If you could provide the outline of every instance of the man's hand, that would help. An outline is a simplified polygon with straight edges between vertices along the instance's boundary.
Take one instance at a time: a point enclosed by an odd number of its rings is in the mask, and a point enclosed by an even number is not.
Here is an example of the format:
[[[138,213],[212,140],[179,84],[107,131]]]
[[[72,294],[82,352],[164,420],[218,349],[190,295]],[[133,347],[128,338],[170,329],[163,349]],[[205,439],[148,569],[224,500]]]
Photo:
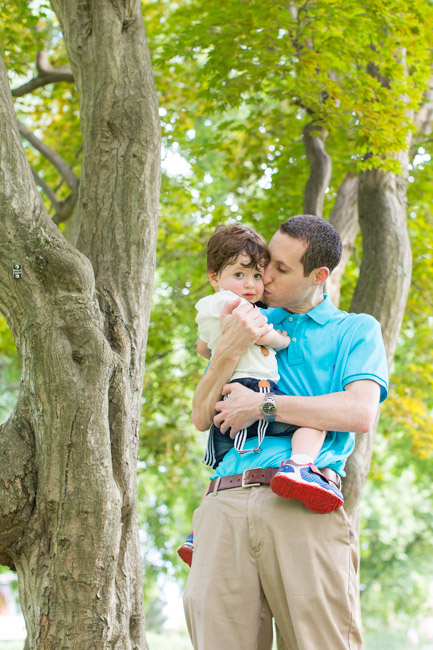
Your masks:
[[[230,396],[225,400],[219,401],[214,408],[218,413],[214,417],[213,422],[224,434],[229,433],[232,440],[239,430],[246,428],[262,417],[262,415],[259,409],[263,401],[263,394],[254,392],[239,383],[236,382],[227,384],[223,388],[222,394]]]
[[[237,308],[241,300],[235,300],[227,304],[221,314],[221,324],[222,334],[206,372],[201,379],[196,389],[193,400],[192,421],[199,430],[204,431],[209,428],[215,413],[215,405],[222,393],[222,388],[231,378],[241,356],[250,345],[254,344],[257,339],[271,329],[265,316],[262,315],[259,309],[255,309],[251,304],[244,304]]]
[[[250,304],[242,304],[239,308],[240,298],[239,300],[231,301],[226,304],[221,312],[220,319],[222,332],[221,337],[226,347],[231,349],[232,353],[240,356],[246,349],[249,345],[253,344],[260,338],[272,330],[272,325],[268,324],[266,317],[257,309]]]

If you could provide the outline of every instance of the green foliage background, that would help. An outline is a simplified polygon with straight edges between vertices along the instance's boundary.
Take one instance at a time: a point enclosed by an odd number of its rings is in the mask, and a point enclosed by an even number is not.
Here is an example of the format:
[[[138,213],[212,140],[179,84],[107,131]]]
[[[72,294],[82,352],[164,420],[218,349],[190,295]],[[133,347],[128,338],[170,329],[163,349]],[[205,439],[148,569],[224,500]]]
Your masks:
[[[309,171],[302,138],[302,128],[313,119],[328,130],[327,149],[333,160],[333,174],[325,199],[324,215],[329,216],[340,184],[346,173],[373,166],[399,172],[396,155],[414,129],[413,114],[421,104],[432,74],[432,4],[426,0],[391,0],[294,2],[298,20],[286,6],[272,0],[254,3],[241,0],[172,2],[168,0],[143,0],[142,4],[160,99],[164,170],[154,298],[149,334],[140,436],[139,491],[145,562],[145,596],[149,613],[157,598],[157,579],[163,573],[183,581],[187,570],[177,560],[176,549],[190,531],[192,512],[198,504],[209,473],[200,463],[205,437],[190,424],[191,394],[206,364],[196,355],[195,302],[209,291],[205,270],[205,243],[217,223],[244,221],[269,238],[280,221],[302,211],[302,198]],[[429,513],[433,504],[433,390],[432,365],[433,301],[431,289],[433,274],[433,140],[414,132],[407,209],[414,264],[411,290],[392,372],[389,398],[383,407],[371,473],[364,497],[361,528],[363,613],[366,627],[373,630],[423,618],[431,607],[428,596],[433,574],[429,561],[433,550],[433,536]],[[0,41],[13,89],[36,74],[34,62],[37,51],[44,46],[53,65],[66,63],[66,53],[57,21],[46,2],[1,2]],[[15,101],[18,117],[80,173],[81,151],[78,96],[72,84],[61,83],[41,88]],[[19,387],[19,361],[5,320],[0,320],[0,416],[5,420],[13,407]],[[57,171],[24,141],[31,165],[62,200],[69,193]],[[342,307],[348,310],[363,252],[358,241],[346,271],[342,288]]]

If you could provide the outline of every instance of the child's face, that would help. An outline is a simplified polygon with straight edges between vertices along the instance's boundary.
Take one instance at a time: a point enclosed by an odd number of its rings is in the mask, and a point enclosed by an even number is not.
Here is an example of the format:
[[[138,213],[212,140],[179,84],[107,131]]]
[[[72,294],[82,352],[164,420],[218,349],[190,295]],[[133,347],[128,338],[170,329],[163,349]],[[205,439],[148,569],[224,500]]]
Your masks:
[[[234,263],[226,266],[218,275],[213,271],[209,271],[209,279],[213,287],[218,291],[221,289],[229,290],[250,302],[254,303],[261,299],[264,290],[263,279],[264,267],[247,267],[251,262],[250,257],[244,254],[240,254]]]

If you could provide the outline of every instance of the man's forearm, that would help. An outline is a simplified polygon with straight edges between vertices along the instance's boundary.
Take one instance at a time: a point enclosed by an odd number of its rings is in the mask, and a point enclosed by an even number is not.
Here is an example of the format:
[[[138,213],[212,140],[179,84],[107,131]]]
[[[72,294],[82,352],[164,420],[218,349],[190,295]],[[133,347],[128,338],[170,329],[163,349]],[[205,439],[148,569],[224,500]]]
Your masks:
[[[380,387],[372,381],[365,381],[363,386],[358,386],[353,390],[347,390],[340,392],[310,397],[288,396],[276,396],[277,408],[277,421],[287,422],[299,426],[306,426],[323,430],[336,431],[351,431],[359,433],[367,433],[373,426],[377,413],[379,403]]]
[[[201,431],[207,430],[210,426],[215,413],[215,404],[221,399],[222,389],[223,385],[229,381],[236,367],[239,358],[222,346],[220,349],[217,349],[205,373],[199,382],[194,393],[191,417],[193,424]]]
[[[277,411],[275,419],[280,422],[330,431],[351,431],[361,433],[369,431],[373,426],[377,413],[380,394],[380,387],[376,382],[369,380],[360,380],[347,385],[344,391],[323,395],[309,397],[297,396],[276,396]],[[223,394],[230,392],[230,398],[226,401],[221,401],[215,406],[219,414],[213,419],[218,426],[223,421],[226,427],[230,427],[231,437],[238,430],[248,427],[255,421],[264,417],[259,408],[263,401],[263,395],[251,391],[242,386],[234,384],[224,388]]]

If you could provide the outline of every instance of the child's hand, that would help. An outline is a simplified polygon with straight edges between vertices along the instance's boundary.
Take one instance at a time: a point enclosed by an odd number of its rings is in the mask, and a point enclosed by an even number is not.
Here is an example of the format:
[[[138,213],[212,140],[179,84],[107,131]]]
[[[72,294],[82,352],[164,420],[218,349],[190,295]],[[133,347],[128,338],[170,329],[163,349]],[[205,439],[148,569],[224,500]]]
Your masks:
[[[282,332],[279,330],[274,329],[270,329],[266,334],[262,336],[256,341],[256,345],[270,347],[277,351],[287,348],[291,340],[286,331]],[[272,326],[271,324],[267,325],[271,328]]]
[[[277,340],[277,344],[278,345],[274,346],[277,351],[285,349],[288,347],[291,341],[291,337],[289,336],[288,335],[286,331],[281,331],[277,329],[275,331],[278,336]]]

